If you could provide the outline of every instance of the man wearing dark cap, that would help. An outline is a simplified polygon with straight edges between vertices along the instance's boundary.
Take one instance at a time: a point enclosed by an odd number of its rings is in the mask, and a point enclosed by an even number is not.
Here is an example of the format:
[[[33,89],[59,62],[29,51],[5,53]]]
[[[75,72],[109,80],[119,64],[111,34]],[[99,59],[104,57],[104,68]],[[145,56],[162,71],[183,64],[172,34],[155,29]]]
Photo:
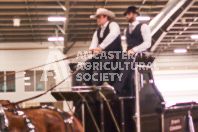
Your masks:
[[[140,53],[143,51],[147,50],[151,45],[151,37],[150,30],[147,24],[143,24],[136,20],[137,16],[139,16],[140,15],[137,8],[133,6],[131,6],[127,8],[127,9],[124,13],[125,16],[129,24],[129,26],[125,29],[124,33],[126,37],[127,47],[127,55],[133,55],[136,53]],[[132,86],[129,85],[133,85],[131,83],[131,75],[130,77],[132,70],[130,72],[124,68],[126,68],[126,64],[122,67],[126,70],[122,70],[121,69],[120,74],[123,73],[123,75],[121,79],[121,81],[115,81],[115,83],[113,85],[117,91],[118,93],[122,94],[127,93],[125,94],[131,95],[131,91],[130,91]],[[131,62],[134,60],[130,59],[124,59],[126,60],[121,60],[127,62]],[[124,63],[123,61],[122,63]]]
[[[127,47],[127,54],[128,56],[133,55],[136,53],[139,53],[148,49],[151,45],[151,36],[149,27],[145,24],[143,24],[136,20],[137,16],[139,16],[140,15],[137,8],[133,6],[131,6],[127,8],[127,9],[124,13],[124,15],[126,18],[129,24],[129,26],[125,29],[124,33],[126,37]],[[134,80],[133,82],[134,71],[129,68],[127,71],[126,65],[123,64],[126,62],[133,62],[133,59],[131,58],[127,59],[121,59],[122,67],[125,70],[120,70],[120,73],[118,74],[123,74],[121,81],[116,80],[113,85],[117,92],[119,96],[134,96]],[[135,131],[135,124],[132,118],[132,117],[134,114],[134,100],[125,100],[125,120],[126,126],[125,128],[126,132],[133,131]],[[131,67],[131,65],[129,66],[128,64],[128,67]]]
[[[137,8],[133,6],[129,6],[131,7],[128,7],[124,14],[129,24],[129,27],[125,30],[125,34],[127,39],[127,50],[128,55],[133,55],[135,53],[139,53],[148,49],[151,45],[151,36],[149,27],[145,24],[143,24],[136,20],[136,17],[140,15]]]

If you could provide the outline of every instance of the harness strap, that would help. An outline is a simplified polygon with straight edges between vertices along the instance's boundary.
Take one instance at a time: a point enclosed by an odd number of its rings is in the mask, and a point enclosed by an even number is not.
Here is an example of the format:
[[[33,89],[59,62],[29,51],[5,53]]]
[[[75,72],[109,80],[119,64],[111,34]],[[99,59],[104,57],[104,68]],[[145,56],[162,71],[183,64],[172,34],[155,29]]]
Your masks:
[[[73,118],[74,117],[70,115],[63,111],[52,106],[43,105],[43,106],[32,107],[28,108],[24,108],[14,109],[6,108],[2,107],[5,109],[10,112],[11,112],[16,115],[21,116],[24,118],[24,122],[25,122],[27,128],[27,132],[35,132],[35,128],[34,130],[35,126],[32,123],[30,119],[25,115],[23,111],[20,110],[33,109],[40,109],[40,108],[52,110],[60,114],[64,121],[66,129],[66,132],[68,131],[68,127],[70,127],[72,132],[74,132],[74,129],[72,125],[72,124],[74,120],[74,124],[77,126],[78,130],[79,130],[79,129],[76,123]],[[0,132],[2,132],[1,130]]]
[[[0,105],[0,132],[7,132],[8,130],[8,119],[1,104]]]
[[[35,132],[35,127],[32,123],[30,119],[25,115],[23,115],[24,121],[26,125],[27,131],[30,132]]]
[[[10,112],[11,112],[16,115],[18,116],[22,116],[24,120],[27,132],[35,132],[35,127],[31,121],[28,117],[26,117],[28,116],[23,113],[25,112],[15,109],[4,108],[7,110]]]
[[[67,132],[68,128],[68,124],[69,125],[72,131],[73,132],[74,132],[74,129],[72,125],[73,121],[73,117],[68,114],[64,112],[59,109],[56,108],[52,106],[43,105],[43,106],[40,107],[42,108],[49,109],[57,112],[61,115],[64,121],[66,128],[66,132]]]

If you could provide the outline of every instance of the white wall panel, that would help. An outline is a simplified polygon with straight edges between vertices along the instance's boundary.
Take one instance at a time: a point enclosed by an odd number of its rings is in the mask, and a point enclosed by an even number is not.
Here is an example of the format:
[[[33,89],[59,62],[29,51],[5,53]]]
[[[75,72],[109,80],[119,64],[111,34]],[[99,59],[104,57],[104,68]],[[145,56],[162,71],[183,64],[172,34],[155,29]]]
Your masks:
[[[0,71],[19,71],[27,69],[44,64],[49,63],[49,61],[53,61],[55,59],[61,59],[65,57],[66,56],[62,54],[62,52],[57,49],[44,49],[40,50],[1,50],[0,53]],[[16,79],[16,92],[12,93],[11,92],[7,93],[0,93],[0,99],[7,99],[13,101],[17,101],[31,97],[41,93],[43,92],[25,92],[24,87],[24,80],[25,79],[21,78],[20,79]],[[61,66],[60,64],[56,63],[57,67],[53,68],[55,67],[51,64],[50,69],[54,70],[58,70],[61,74],[61,79],[69,75],[69,69],[68,65],[69,61],[64,61],[64,65]],[[35,100],[32,100],[32,102],[36,102],[37,101],[42,102],[46,102],[55,101],[55,99],[49,93]],[[65,82],[61,85],[58,87],[70,87],[71,85],[71,80]],[[32,46],[29,47],[36,46],[48,46],[52,45],[51,43],[47,44],[47,43],[42,45],[40,44],[29,44]],[[0,47],[11,47],[16,46],[15,44],[1,44]],[[19,77],[23,77],[25,73],[21,72],[20,73],[16,73],[16,78]],[[46,67],[39,67],[41,68],[37,68],[37,70],[46,70]],[[20,45],[18,45],[22,47],[26,46],[30,45],[24,43]],[[49,59],[49,57],[52,57],[52,60]],[[53,55],[55,55],[54,57],[53,59]]]

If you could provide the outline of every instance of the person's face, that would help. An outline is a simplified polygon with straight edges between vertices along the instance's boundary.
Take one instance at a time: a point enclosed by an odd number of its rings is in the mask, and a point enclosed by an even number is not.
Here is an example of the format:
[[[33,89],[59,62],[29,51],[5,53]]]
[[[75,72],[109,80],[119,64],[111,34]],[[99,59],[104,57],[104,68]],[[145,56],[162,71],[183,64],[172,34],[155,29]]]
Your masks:
[[[97,24],[101,26],[102,25],[103,25],[108,21],[108,17],[103,15],[98,15],[97,18]]]
[[[128,22],[134,22],[136,20],[137,14],[135,14],[132,12],[128,13],[127,12],[126,16],[125,16]]]

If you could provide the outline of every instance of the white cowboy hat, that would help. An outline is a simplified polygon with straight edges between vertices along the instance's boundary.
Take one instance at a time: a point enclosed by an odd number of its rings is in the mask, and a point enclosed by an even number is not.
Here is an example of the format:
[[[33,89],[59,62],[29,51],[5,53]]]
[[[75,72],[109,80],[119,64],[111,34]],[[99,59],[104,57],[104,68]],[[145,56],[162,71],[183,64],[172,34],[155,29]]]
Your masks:
[[[116,18],[115,17],[115,14],[111,11],[104,8],[98,8],[95,15],[91,15],[90,18],[92,18],[92,19],[97,17],[99,15],[106,15],[110,17],[112,19]]]

